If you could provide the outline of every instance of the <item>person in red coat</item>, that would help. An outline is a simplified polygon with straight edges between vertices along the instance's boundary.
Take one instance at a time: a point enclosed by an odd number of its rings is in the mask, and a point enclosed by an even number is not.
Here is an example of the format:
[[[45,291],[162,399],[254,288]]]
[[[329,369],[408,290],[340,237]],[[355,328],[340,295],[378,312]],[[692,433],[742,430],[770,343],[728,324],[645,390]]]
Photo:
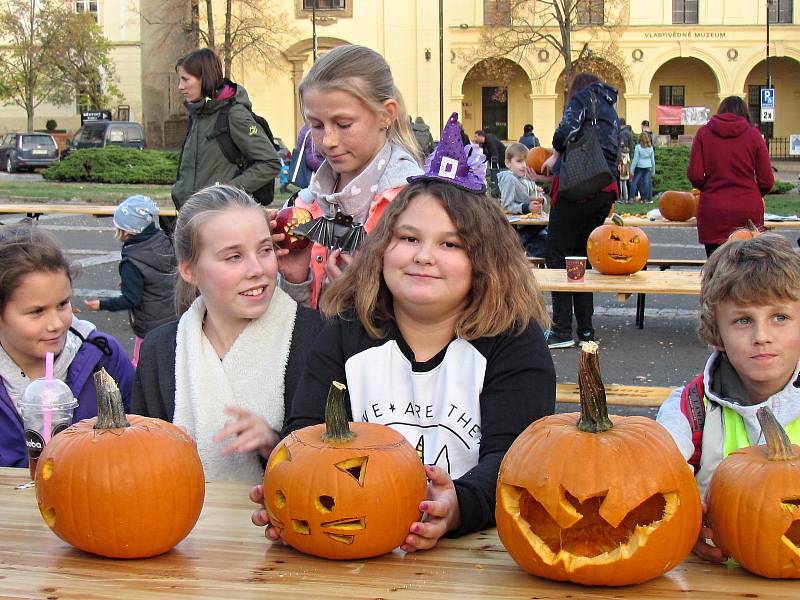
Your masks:
[[[768,150],[760,131],[752,125],[746,104],[739,96],[730,96],[721,102],[715,116],[698,130],[692,145],[687,175],[693,186],[701,191],[697,214],[698,241],[705,246],[707,257],[723,243],[735,229],[748,226],[748,219],[758,226],[763,225],[764,205],[762,197],[772,189],[774,178]]]

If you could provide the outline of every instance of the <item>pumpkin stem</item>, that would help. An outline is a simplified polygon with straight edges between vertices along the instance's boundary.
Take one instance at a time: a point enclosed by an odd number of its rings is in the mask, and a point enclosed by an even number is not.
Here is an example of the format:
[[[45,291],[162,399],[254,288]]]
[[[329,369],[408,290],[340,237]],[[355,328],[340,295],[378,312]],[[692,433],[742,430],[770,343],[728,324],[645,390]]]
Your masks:
[[[748,229],[751,233],[755,234],[759,234],[760,232],[759,228],[755,225],[751,219],[748,219]]]
[[[624,226],[624,222],[622,218],[619,214],[615,213],[613,213],[611,217],[614,224],[621,227]]]
[[[346,395],[346,386],[338,381],[332,381],[326,401],[325,415],[326,431],[322,439],[326,442],[339,442],[339,443],[351,441],[355,436],[349,428],[345,399]]]
[[[594,342],[585,342],[582,347],[579,358],[579,367],[578,372],[581,415],[576,427],[581,431],[591,433],[600,433],[610,429],[614,426],[608,416],[605,390],[601,376],[598,349],[598,344]]]
[[[765,406],[758,409],[756,414],[764,435],[768,449],[768,460],[773,461],[788,461],[797,459],[798,455],[794,448],[785,431],[773,414],[769,407]]]
[[[98,372],[94,373],[94,381],[96,389],[96,394],[97,410],[98,414],[94,429],[116,429],[129,427],[130,425],[125,416],[123,403],[120,392],[113,378],[109,375],[105,369],[102,369]]]

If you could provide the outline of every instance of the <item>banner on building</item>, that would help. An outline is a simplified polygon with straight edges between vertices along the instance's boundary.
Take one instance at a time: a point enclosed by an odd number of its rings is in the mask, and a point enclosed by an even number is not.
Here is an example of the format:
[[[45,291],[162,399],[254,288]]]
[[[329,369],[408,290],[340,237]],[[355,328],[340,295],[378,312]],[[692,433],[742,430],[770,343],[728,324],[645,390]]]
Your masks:
[[[702,125],[708,122],[710,115],[710,109],[702,106],[689,106],[691,107],[659,105],[657,109],[656,123],[659,125]]]

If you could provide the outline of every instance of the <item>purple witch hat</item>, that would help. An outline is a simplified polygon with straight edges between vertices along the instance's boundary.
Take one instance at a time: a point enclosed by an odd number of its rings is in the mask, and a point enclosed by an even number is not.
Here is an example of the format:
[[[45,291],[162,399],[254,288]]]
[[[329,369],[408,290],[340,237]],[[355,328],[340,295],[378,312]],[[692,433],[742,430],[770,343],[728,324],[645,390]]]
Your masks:
[[[408,182],[425,181],[439,181],[451,184],[464,190],[477,193],[485,193],[486,158],[478,144],[463,145],[461,137],[461,128],[458,122],[458,114],[454,112],[448,120],[442,132],[440,141],[434,151],[428,157],[426,161],[423,175],[408,177]]]

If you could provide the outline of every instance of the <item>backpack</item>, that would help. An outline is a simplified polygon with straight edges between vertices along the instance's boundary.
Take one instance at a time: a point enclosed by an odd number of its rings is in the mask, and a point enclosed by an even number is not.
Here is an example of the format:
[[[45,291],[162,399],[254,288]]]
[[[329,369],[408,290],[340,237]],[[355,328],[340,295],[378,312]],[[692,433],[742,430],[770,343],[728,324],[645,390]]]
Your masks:
[[[704,400],[704,383],[703,374],[700,374],[685,386],[681,394],[680,403],[680,409],[682,414],[686,417],[689,422],[692,435],[692,440],[694,448],[694,452],[688,461],[692,467],[696,475],[699,470],[702,448],[703,429],[704,425],[706,412]]]
[[[236,102],[232,100],[218,111],[214,131],[209,135],[208,139],[216,138],[219,147],[226,159],[238,167],[236,177],[254,163],[241,152],[234,142],[230,134],[229,119],[229,114],[232,107]],[[275,183],[274,178],[258,189],[250,193],[259,204],[266,206],[273,202],[275,191]],[[255,121],[261,128],[276,151],[280,149],[275,142],[268,122],[262,117],[256,114],[248,107],[241,105],[246,107]]]

